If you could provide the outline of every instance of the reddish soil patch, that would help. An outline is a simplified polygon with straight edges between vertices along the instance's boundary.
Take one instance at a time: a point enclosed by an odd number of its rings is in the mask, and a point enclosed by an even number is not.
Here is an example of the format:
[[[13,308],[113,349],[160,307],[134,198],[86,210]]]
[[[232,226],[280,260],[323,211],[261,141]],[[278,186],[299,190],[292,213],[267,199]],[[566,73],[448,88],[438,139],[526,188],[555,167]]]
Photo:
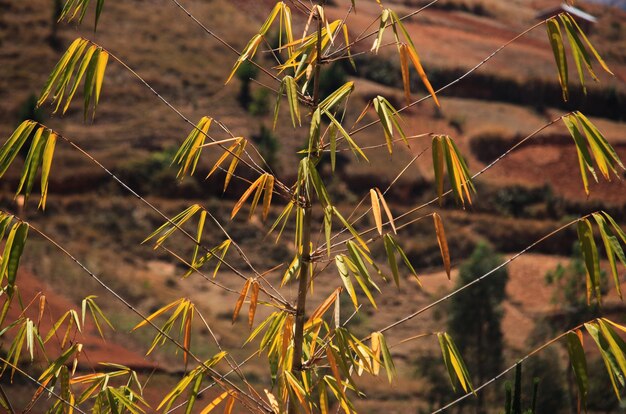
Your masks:
[[[22,269],[17,276],[17,283],[22,300],[25,305],[33,302],[31,306],[23,313],[16,300],[12,305],[8,313],[7,320],[12,321],[17,319],[22,315],[29,317],[34,321],[38,321],[39,307],[39,297],[43,294],[45,298],[45,310],[39,326],[40,333],[45,338],[55,321],[70,309],[74,309],[81,315],[80,305],[75,305],[46,285],[33,274]],[[72,340],[84,345],[83,350],[79,358],[79,368],[87,370],[95,369],[102,362],[109,362],[124,365],[139,371],[148,371],[158,368],[156,363],[146,359],[143,355],[130,349],[127,345],[101,340],[96,328],[87,315],[85,323],[87,327]],[[59,330],[60,338],[53,337],[46,345],[48,356],[52,358],[59,353],[64,329]],[[14,332],[9,331],[4,339],[4,347],[9,345],[9,339],[13,339]]]

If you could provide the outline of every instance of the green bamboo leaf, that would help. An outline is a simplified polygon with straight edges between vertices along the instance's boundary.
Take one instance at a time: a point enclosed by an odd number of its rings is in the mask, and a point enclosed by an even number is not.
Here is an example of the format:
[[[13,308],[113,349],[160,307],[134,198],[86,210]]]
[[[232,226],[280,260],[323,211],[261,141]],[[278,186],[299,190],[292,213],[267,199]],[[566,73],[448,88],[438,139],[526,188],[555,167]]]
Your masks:
[[[354,305],[355,309],[358,309],[358,301],[354,287],[351,281],[350,276],[349,268],[347,264],[348,258],[343,255],[337,255],[335,258],[335,263],[339,273],[341,279],[344,286]]]
[[[453,387],[456,391],[455,383],[459,383],[465,392],[474,391],[471,382],[471,378],[463,360],[451,337],[446,332],[441,332],[437,334],[445,365],[447,369]]]
[[[53,158],[57,137],[56,133],[50,132],[43,151],[42,167],[41,176],[41,197],[40,201],[39,206],[44,211],[47,199],[49,178]]]
[[[568,101],[568,76],[567,61],[563,44],[561,32],[557,19],[553,17],[546,22],[546,26],[548,35],[555,59],[557,67],[559,83],[561,85],[564,101]]]
[[[348,98],[354,89],[354,82],[349,81],[334,91],[329,95],[324,100],[320,102],[318,106],[322,112],[330,112],[341,102]]]
[[[621,299],[622,296],[615,258],[616,255],[623,265],[626,266],[626,258],[617,238],[612,232],[606,221],[602,215],[598,213],[593,213],[592,215],[598,226],[608,259],[618,295]]]
[[[579,331],[576,333],[570,331],[566,337],[570,361],[575,374],[578,390],[578,398],[582,407],[586,407],[589,385],[586,359],[584,349],[579,334],[582,335]]]
[[[289,76],[285,76],[282,81],[285,83],[285,88],[290,110],[291,117],[294,128],[301,125],[301,119],[300,115],[298,97],[297,86],[296,82],[293,77]]]
[[[604,337],[608,344],[610,351],[614,357],[621,371],[622,375],[626,376],[626,344],[622,338],[612,329],[610,325],[606,323],[603,319],[599,319],[598,324],[600,331]]]
[[[348,143],[351,149],[365,160],[369,162],[369,160],[365,154],[362,150],[356,143],[349,134],[343,127],[339,121],[329,112],[325,112],[325,114],[338,131],[340,132],[343,137]],[[331,156],[335,153],[336,149],[332,150],[331,148]]]
[[[331,255],[331,246],[332,224],[332,220],[333,212],[332,207],[333,206],[329,205],[324,208],[324,224],[325,242],[327,249],[327,254],[329,258]]]
[[[66,70],[68,64],[78,48],[82,45],[84,45],[85,40],[81,38],[77,38],[72,43],[56,65],[43,88],[37,103],[37,106],[41,106],[46,100],[50,94],[54,85],[55,85]]]
[[[186,174],[193,175],[197,166],[205,140],[212,122],[212,118],[204,116],[200,120],[184,141],[183,143],[176,153],[171,164],[177,163],[180,167],[177,176],[182,179]]]
[[[604,70],[609,74],[614,75],[612,71],[608,67],[604,61],[596,50],[588,39],[587,37],[578,24],[575,19],[568,15],[570,20],[576,28],[583,39],[594,55]]]
[[[362,247],[365,251],[369,252],[370,250],[366,243],[365,242],[362,238],[349,222],[343,217],[337,209],[337,208],[333,206],[333,211],[334,213],[357,241]]]
[[[7,294],[11,297],[14,291],[17,272],[26,241],[29,227],[27,223],[16,223],[14,237],[11,244],[8,258],[7,271],[8,284],[7,287]],[[3,257],[3,270],[4,268],[4,255]],[[6,253],[6,246],[5,251]]]
[[[22,122],[0,149],[0,177],[3,176],[13,161],[38,124],[30,120]]]
[[[604,212],[603,211],[603,216],[610,222],[615,232],[620,238],[625,245],[626,243],[626,234],[622,229],[608,213]]]
[[[592,175],[597,183],[597,176],[593,167],[591,157],[588,150],[588,146],[579,129],[577,119],[573,114],[563,117],[562,119],[574,141],[576,146],[580,170],[585,192],[589,196],[588,180],[587,175],[587,169]]]
[[[626,169],[620,159],[616,152],[596,126],[583,114],[577,111],[575,114],[577,118],[581,123],[591,145],[594,142],[601,150],[607,162],[611,167],[613,171],[618,178],[621,178],[615,168],[615,164],[619,165],[623,170]]]
[[[394,281],[397,287],[399,288],[399,270],[395,255],[395,249],[396,251],[395,242],[388,233],[383,237],[384,245],[388,263],[391,269]]]
[[[586,219],[582,219],[578,221],[577,227],[578,237],[587,272],[587,302],[590,303],[592,295],[595,295],[597,301],[601,304],[600,275],[599,261],[597,249],[594,241],[592,228],[590,222]]]
[[[441,206],[443,199],[443,185],[444,163],[444,159],[443,136],[438,135],[433,137],[432,142],[432,153],[434,173],[439,203]]]
[[[378,340],[380,345],[382,356],[384,366],[387,373],[388,381],[391,383],[396,375],[396,371],[390,351],[383,334],[377,331],[378,336]]]
[[[586,323],[585,327],[597,345],[604,362],[614,390],[618,399],[620,399],[620,393],[618,388],[618,384],[622,387],[624,387],[626,383],[624,377],[619,368],[619,366],[614,356],[611,352],[608,343],[602,334],[601,336],[599,327],[597,323]]]
[[[583,63],[587,70],[595,81],[599,81],[593,70],[589,56],[577,33],[574,29],[570,16],[566,14],[560,14],[559,17],[565,29],[569,42],[570,46],[575,62],[579,76],[579,79],[584,92],[586,95],[586,89],[584,80]]]
[[[390,12],[389,9],[383,9],[381,13],[380,19],[380,23],[377,36],[375,41],[371,49],[373,51],[377,54],[382,42],[382,40],[389,16]]]
[[[156,230],[147,237],[147,238],[141,242],[144,243],[152,239],[158,235],[160,235],[155,244],[155,249],[163,243],[173,232],[179,228],[193,216],[194,214],[202,209],[200,205],[194,204],[186,209],[182,212],[178,214],[170,220],[166,222],[162,225]]]
[[[76,91],[77,91],[80,81],[86,72],[88,68],[92,58],[98,47],[92,44],[87,50],[82,59],[82,61],[74,77],[74,81],[71,88],[68,93],[65,106],[63,108],[62,113],[65,114]],[[85,96],[85,105],[87,108],[87,96]]]

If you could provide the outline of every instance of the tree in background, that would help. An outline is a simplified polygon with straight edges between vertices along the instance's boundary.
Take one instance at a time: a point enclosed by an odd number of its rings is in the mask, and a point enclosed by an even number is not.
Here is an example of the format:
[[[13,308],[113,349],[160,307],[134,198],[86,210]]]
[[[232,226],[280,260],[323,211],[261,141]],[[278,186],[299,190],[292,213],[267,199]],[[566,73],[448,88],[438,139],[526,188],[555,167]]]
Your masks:
[[[62,45],[58,35],[59,21],[61,17],[63,9],[63,5],[62,0],[53,0],[52,7],[51,30],[48,39],[49,44],[52,48],[56,50],[60,50]]]
[[[241,107],[247,110],[249,109],[249,106],[252,100],[251,83],[258,75],[259,69],[250,62],[246,61],[241,64],[236,72],[236,75],[240,82],[240,89],[238,94],[237,99]]]
[[[451,299],[448,309],[449,314],[448,327],[450,333],[455,339],[471,370],[474,383],[482,383],[496,374],[502,369],[504,344],[501,323],[503,313],[501,304],[505,297],[505,292],[508,276],[506,268],[502,267],[492,274],[489,279],[475,285],[455,296]],[[503,263],[503,259],[486,243],[479,243],[466,262],[461,265],[457,282],[457,287],[462,287],[474,281],[480,276],[499,266]],[[478,412],[484,412],[485,406],[482,394],[476,400]]]

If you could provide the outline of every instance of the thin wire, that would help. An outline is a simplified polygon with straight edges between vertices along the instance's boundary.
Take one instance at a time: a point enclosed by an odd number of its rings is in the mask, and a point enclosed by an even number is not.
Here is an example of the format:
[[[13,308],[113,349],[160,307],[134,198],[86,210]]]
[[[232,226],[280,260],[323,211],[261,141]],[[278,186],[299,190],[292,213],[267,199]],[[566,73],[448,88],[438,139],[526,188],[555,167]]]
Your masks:
[[[515,363],[489,380],[473,390],[473,392],[469,392],[444,406],[432,412],[431,414],[436,414],[444,411],[480,391],[489,385],[495,382],[506,374],[514,369],[517,365],[522,363],[528,359],[559,340],[568,334],[578,329],[584,325],[584,323],[559,335],[546,343],[535,349],[520,359]],[[586,322],[588,323],[594,320]]]
[[[123,188],[163,218],[198,246],[203,249],[206,253],[210,253],[210,249],[200,243],[190,234],[175,223],[166,215],[162,212],[154,205],[140,195],[90,154],[84,150],[70,139],[61,134],[59,134],[54,131],[56,135],[62,139],[86,157],[100,168]],[[217,255],[216,259],[226,266],[241,278],[247,281],[247,277],[240,271]],[[283,305],[289,304],[285,300],[275,296],[262,287],[262,291],[274,300]],[[211,218],[215,219],[211,214]]]
[[[379,330],[382,333],[394,328],[408,321],[456,295],[474,285],[479,283],[500,269],[506,266],[542,242],[592,214],[590,213],[567,223],[561,226],[540,238],[520,251],[510,258],[474,280],[456,289],[437,300],[427,305],[415,312]]]

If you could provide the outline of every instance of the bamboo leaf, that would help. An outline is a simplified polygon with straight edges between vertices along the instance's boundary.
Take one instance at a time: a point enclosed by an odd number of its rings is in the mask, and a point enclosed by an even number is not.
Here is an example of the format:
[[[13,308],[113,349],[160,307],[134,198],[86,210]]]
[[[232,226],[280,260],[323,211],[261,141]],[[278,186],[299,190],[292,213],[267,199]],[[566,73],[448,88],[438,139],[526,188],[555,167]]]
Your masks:
[[[200,205],[194,204],[175,216],[170,220],[166,222],[141,242],[144,243],[160,235],[156,242],[154,247],[155,249],[161,245],[166,239],[172,235],[174,231],[181,228],[194,214],[202,209]]]
[[[438,243],[444,265],[445,270],[449,280],[451,276],[451,264],[448,245],[447,240],[445,234],[443,223],[438,213],[433,213],[433,217],[437,238]]]
[[[384,245],[387,258],[389,266],[391,269],[395,284],[399,289],[399,271],[398,266],[395,255],[395,248],[393,239],[389,235],[385,235],[383,239],[384,241]]]
[[[220,404],[230,393],[229,391],[225,391],[217,397],[210,403],[206,406],[204,407],[200,413],[201,414],[207,414],[210,412]]]
[[[297,86],[296,82],[293,77],[289,76],[285,76],[282,81],[285,83],[285,88],[290,110],[292,122],[294,128],[301,125],[301,119],[300,115],[298,97],[297,90]]]
[[[582,219],[578,221],[577,227],[578,237],[587,272],[587,301],[590,305],[592,295],[595,295],[597,301],[601,304],[600,275],[599,260],[597,250],[593,236],[593,232],[590,222],[586,219]]]
[[[588,39],[587,37],[578,24],[575,19],[568,15],[570,20],[576,28],[583,39],[594,55],[604,70],[609,74],[614,75],[612,71],[608,67],[604,61],[596,50]]]
[[[374,189],[370,189],[370,195],[373,215],[375,220],[376,226],[379,233],[381,235],[383,234],[382,227],[382,218],[380,206],[380,201],[377,193]]]
[[[48,136],[45,146],[43,150],[42,168],[41,175],[41,197],[39,207],[45,210],[46,200],[47,202],[48,187],[49,177],[54,153],[57,136],[56,134],[51,132]]]
[[[235,308],[233,314],[232,323],[234,324],[236,320],[243,305],[245,298],[247,297],[248,291],[252,282],[252,280],[251,279],[247,279],[240,293],[240,295],[236,303]]]
[[[575,143],[578,157],[580,170],[585,192],[588,196],[589,194],[588,181],[586,173],[589,169],[597,183],[597,177],[594,169],[592,165],[591,155],[589,153],[587,144],[578,127],[578,123],[576,117],[573,115],[569,115],[562,118],[567,128]]]
[[[317,319],[322,317],[328,310],[337,300],[342,290],[342,287],[338,287],[313,311],[307,322],[308,325]]]
[[[465,392],[472,391],[473,393],[473,387],[471,383],[471,378],[463,360],[451,337],[446,332],[442,332],[437,334],[439,341],[445,365],[446,365],[453,388],[455,390],[455,383],[458,382]]]
[[[568,100],[568,76],[567,61],[563,44],[561,31],[557,19],[553,17],[546,21],[546,25],[548,36],[553,52],[557,68],[558,77],[562,90],[564,102]]]
[[[567,335],[567,343],[570,361],[575,374],[578,390],[578,396],[581,407],[586,407],[586,404],[588,392],[588,376],[586,359],[582,342],[578,334],[574,332],[569,332]]]
[[[169,304],[164,306],[150,315],[145,319],[135,326],[132,330],[133,331],[147,324],[151,321],[173,308],[180,305],[182,303],[183,299],[179,299]]]
[[[377,191],[378,198],[385,212],[394,233],[395,234],[397,234],[397,230],[396,228],[394,219],[390,209],[386,201],[385,200],[383,193],[377,188],[376,189],[376,193]]]
[[[233,219],[239,211],[245,202],[250,196],[254,190],[258,188],[262,188],[261,184],[263,184],[266,178],[266,174],[262,174],[256,181],[254,181],[244,193],[235,205],[231,213],[231,219]],[[250,210],[253,211],[253,209]]]
[[[339,121],[329,112],[324,112],[331,122],[340,133],[349,145],[351,149],[365,160],[369,162],[369,160],[365,154],[362,150],[356,143],[349,134],[343,127]]]
[[[405,97],[405,101],[408,106],[411,102],[411,98],[410,81],[409,74],[407,46],[404,43],[398,46],[400,58],[401,76],[402,74],[403,88]]]
[[[426,89],[433,98],[434,102],[440,108],[440,104],[435,92],[422,66],[417,52],[413,46],[406,46],[405,44],[405,48],[409,57],[422,81]]]
[[[252,291],[250,297],[250,303],[248,317],[248,323],[250,329],[254,323],[254,319],[257,307],[260,288],[259,282],[255,279],[252,283]]]
[[[335,263],[339,273],[341,279],[344,286],[354,305],[355,309],[358,309],[358,301],[354,287],[351,281],[350,276],[349,268],[346,261],[350,259],[343,255],[337,255],[335,258]]]
[[[598,226],[608,259],[618,295],[621,299],[622,296],[615,258],[616,255],[623,265],[626,266],[626,257],[616,236],[612,232],[606,221],[602,215],[598,213],[593,213],[592,215]]]
[[[347,220],[341,215],[334,205],[333,208],[334,213],[357,241],[363,248],[365,251],[369,252],[370,250],[366,243]]]

